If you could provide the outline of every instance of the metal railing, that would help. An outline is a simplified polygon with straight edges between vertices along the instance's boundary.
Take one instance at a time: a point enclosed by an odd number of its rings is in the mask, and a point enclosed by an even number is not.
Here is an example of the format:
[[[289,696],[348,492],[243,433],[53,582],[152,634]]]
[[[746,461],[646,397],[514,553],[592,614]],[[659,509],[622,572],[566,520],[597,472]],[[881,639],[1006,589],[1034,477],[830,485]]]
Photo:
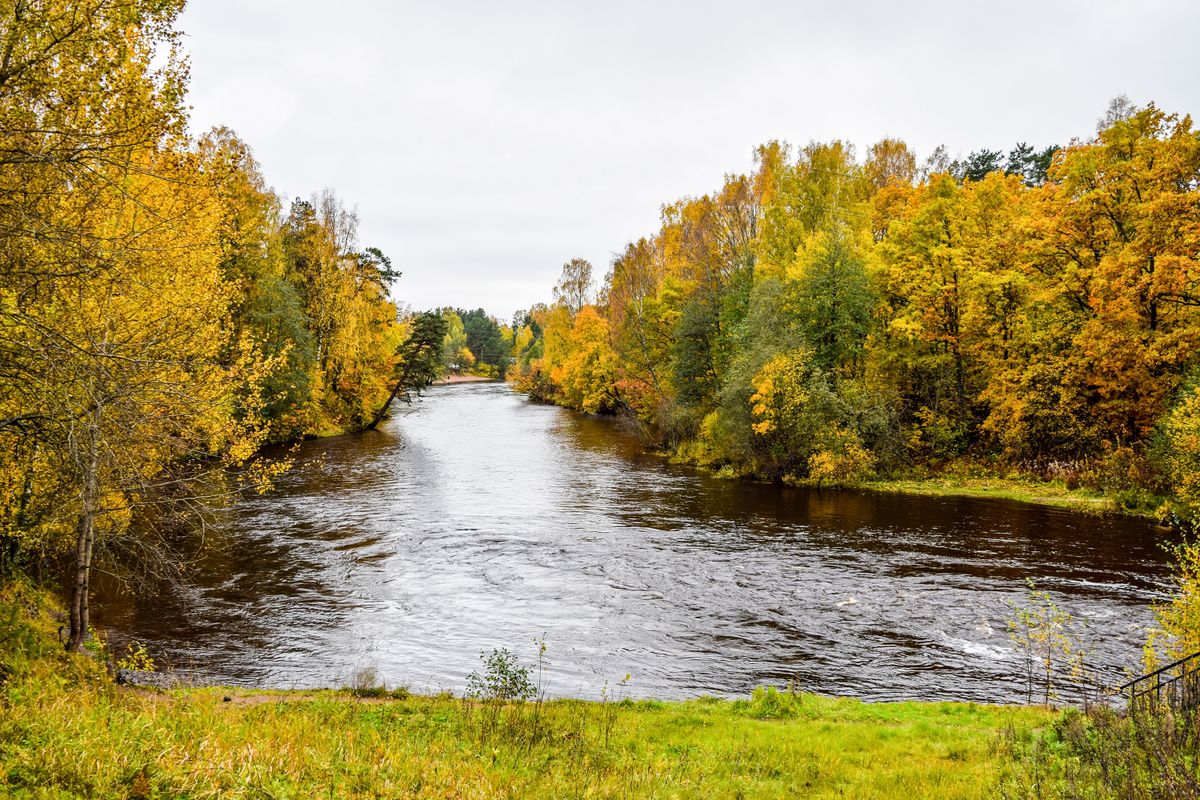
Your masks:
[[[1200,651],[1166,665],[1154,671],[1138,677],[1119,687],[1119,692],[1127,697],[1130,711],[1135,712],[1140,709],[1168,707],[1176,711],[1190,710],[1200,705]]]

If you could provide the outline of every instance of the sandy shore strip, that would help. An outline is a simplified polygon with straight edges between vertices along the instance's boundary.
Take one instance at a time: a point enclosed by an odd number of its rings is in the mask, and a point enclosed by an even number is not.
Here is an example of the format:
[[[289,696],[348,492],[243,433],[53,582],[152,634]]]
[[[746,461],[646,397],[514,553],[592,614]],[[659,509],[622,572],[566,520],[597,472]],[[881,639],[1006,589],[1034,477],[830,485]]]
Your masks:
[[[459,375],[451,374],[433,382],[431,385],[436,386],[466,383],[495,382],[499,379],[475,375]]]

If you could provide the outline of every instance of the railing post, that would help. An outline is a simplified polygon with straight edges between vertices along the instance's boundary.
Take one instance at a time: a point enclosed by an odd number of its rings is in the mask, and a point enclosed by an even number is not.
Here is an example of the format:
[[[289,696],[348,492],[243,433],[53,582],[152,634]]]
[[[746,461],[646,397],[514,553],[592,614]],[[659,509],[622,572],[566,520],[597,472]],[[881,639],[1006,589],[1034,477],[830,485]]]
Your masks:
[[[1119,687],[1119,691],[1129,690],[1129,714],[1139,713],[1139,705],[1150,704],[1159,709],[1163,704],[1164,689],[1166,693],[1166,704],[1171,710],[1187,711],[1200,705],[1200,652],[1196,652],[1134,679]],[[1153,687],[1147,684],[1153,679]]]

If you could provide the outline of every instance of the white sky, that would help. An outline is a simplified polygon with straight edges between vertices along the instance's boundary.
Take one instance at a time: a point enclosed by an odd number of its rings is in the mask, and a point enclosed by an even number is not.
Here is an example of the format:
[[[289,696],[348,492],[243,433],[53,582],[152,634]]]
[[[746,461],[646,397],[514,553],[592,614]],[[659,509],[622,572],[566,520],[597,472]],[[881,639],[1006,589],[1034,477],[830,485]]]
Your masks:
[[[403,273],[392,294],[417,310],[442,305],[484,308],[503,319],[537,301],[547,301],[563,262],[578,256],[591,260],[599,277],[626,242],[657,230],[660,204],[717,189],[725,173],[747,171],[755,145],[777,137],[796,144],[840,138],[864,148],[886,135],[902,137],[923,157],[941,142],[954,154],[985,146],[1006,151],[1018,140],[1041,146],[1091,135],[1110,98],[1118,94],[1182,113],[1200,112],[1200,4],[1194,0],[950,2],[703,2],[388,2],[384,0],[193,0],[181,21],[192,62],[193,131],[228,124],[250,143],[269,181],[287,198],[331,187],[360,212],[362,244],[383,248]]]

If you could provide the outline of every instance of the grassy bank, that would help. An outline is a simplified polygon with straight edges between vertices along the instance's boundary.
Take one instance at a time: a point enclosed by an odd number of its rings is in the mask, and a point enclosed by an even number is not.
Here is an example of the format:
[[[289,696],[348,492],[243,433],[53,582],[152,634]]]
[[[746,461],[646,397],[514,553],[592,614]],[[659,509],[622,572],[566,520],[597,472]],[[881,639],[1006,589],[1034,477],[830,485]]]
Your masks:
[[[943,703],[869,703],[761,690],[748,700],[701,699],[685,702],[556,702],[491,705],[448,697],[360,697],[345,691],[271,693],[204,688],[160,693],[114,686],[94,659],[63,654],[52,636],[57,624],[39,593],[9,586],[0,602],[0,795],[21,798],[111,798],[194,797],[264,798],[339,797],[741,797],[976,798],[992,793],[1001,760],[1001,733],[1027,738],[1054,718],[1044,710]]]
[[[1006,724],[1026,729],[1045,721],[1039,712],[945,704],[865,704],[800,695],[784,718],[758,718],[760,703],[707,701],[600,704],[571,701],[493,708],[451,699],[360,700],[343,693],[253,695],[212,690],[181,691],[162,696],[103,690],[29,689],[0,730],[3,747],[0,782],[15,797],[201,797],[755,797],[985,797],[993,787],[998,764],[996,740]]]
[[[1163,518],[1167,500],[1145,493],[1127,493],[1115,495],[1084,487],[1070,488],[1063,480],[1043,480],[1031,475],[999,475],[975,465],[965,465],[960,468],[932,474],[921,474],[864,480],[843,484],[832,484],[811,479],[783,479],[784,483],[791,486],[874,492],[933,497],[963,497],[1005,500],[1064,509],[1085,514],[1130,516],[1158,521]],[[759,476],[740,472],[727,466],[714,468],[676,453],[661,453],[672,462],[708,471],[718,478],[742,480],[763,480]]]
[[[935,476],[937,477],[879,480],[862,482],[853,488],[879,492],[924,496],[999,499],[1062,508],[1087,514],[1122,514],[1154,518],[1153,509],[1143,507],[1127,508],[1118,504],[1112,497],[1087,489],[1068,489],[1062,481],[1045,482],[1032,479],[1015,479],[1000,477]]]

